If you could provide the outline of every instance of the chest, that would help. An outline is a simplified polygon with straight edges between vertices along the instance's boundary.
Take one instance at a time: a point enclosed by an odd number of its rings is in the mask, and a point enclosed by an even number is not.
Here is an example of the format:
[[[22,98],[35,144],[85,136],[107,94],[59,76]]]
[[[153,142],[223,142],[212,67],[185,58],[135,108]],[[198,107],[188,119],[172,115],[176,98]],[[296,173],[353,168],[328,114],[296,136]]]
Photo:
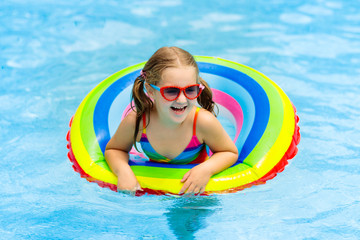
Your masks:
[[[183,126],[182,128],[176,129],[153,128],[149,126],[146,131],[147,138],[153,149],[159,154],[167,158],[173,159],[180,155],[186,148],[190,142],[193,134],[191,126]]]

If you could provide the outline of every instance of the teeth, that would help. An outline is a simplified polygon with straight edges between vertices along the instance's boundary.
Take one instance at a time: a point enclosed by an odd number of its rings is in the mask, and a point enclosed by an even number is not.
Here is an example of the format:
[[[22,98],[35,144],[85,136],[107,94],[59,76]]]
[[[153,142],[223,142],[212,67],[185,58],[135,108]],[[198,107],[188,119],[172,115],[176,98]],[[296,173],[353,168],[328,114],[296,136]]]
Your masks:
[[[172,111],[181,112],[185,110],[187,106],[183,106],[185,107],[170,107],[174,110]]]
[[[179,109],[184,109],[186,107],[173,107],[173,108],[178,109],[181,110]]]

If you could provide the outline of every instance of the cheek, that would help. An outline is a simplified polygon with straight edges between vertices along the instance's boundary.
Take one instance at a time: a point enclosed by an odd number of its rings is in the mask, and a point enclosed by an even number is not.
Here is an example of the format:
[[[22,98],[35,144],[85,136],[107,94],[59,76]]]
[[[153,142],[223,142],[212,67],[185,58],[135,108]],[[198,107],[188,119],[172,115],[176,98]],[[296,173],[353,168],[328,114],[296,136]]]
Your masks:
[[[157,104],[161,106],[166,107],[171,105],[171,102],[166,100],[162,97],[160,93],[154,95],[154,100]]]
[[[188,100],[189,105],[196,105],[197,101],[196,99],[192,100]]]

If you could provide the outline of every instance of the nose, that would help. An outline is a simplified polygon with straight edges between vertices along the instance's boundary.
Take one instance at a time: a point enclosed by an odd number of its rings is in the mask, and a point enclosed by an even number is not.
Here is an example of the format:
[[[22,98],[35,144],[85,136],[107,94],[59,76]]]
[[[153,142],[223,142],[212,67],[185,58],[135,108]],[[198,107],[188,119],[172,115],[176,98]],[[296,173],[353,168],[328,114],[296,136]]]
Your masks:
[[[183,91],[181,91],[179,96],[177,100],[178,103],[186,103],[187,101],[187,99]]]

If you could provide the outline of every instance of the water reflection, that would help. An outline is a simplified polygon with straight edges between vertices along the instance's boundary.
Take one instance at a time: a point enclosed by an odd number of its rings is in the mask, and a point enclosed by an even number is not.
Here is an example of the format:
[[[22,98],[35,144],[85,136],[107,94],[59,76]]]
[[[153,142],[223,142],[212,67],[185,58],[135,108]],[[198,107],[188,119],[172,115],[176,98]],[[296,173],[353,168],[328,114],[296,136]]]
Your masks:
[[[208,226],[206,218],[210,216],[218,210],[220,205],[220,201],[214,196],[210,196],[208,197],[185,197],[174,199],[174,203],[168,210],[165,214],[167,218],[169,226],[172,231],[177,238],[178,239],[194,239],[195,233],[204,228]]]

